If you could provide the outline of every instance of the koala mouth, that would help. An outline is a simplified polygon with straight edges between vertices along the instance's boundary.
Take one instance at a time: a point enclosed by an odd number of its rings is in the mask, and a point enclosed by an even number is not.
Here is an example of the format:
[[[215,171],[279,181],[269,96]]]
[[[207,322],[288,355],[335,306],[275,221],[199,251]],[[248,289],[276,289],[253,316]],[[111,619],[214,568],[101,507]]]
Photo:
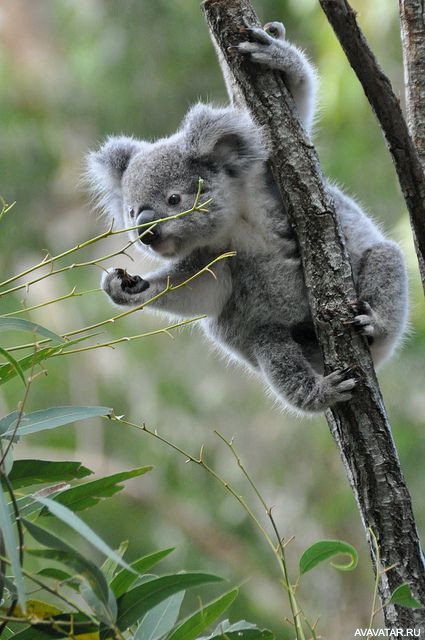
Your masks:
[[[176,244],[173,238],[164,238],[160,236],[149,244],[149,248],[151,249],[153,253],[157,254],[163,257],[171,257],[175,255],[176,249]]]

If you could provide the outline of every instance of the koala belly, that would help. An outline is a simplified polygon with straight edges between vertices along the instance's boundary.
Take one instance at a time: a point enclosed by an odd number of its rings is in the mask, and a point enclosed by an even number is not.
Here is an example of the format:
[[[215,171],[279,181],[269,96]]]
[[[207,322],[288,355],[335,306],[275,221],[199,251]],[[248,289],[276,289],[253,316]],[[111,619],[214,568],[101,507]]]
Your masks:
[[[301,265],[295,260],[281,258],[277,263],[269,257],[244,259],[240,254],[232,262],[232,292],[219,316],[206,319],[203,323],[204,330],[208,337],[228,355],[256,369],[255,345],[260,337],[260,332],[267,331],[267,327],[279,325],[284,327],[289,336],[299,344],[305,356],[315,368],[321,369],[320,353],[311,318]]]

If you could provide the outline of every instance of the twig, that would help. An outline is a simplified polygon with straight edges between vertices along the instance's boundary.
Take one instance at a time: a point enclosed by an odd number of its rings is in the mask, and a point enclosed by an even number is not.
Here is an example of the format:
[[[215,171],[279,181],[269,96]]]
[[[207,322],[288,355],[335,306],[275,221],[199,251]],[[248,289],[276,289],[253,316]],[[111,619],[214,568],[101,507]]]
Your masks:
[[[77,292],[75,286],[70,293],[64,295],[30,307],[25,307],[21,309],[15,311],[0,315],[0,318],[15,316],[23,313],[27,313],[50,305],[61,301],[76,297],[80,297],[88,294],[101,291],[101,288],[93,289],[81,292]]]
[[[94,324],[62,334],[61,337],[65,339],[76,335],[80,333],[84,333],[108,324],[113,324],[118,320],[137,312],[155,302],[167,294],[190,284],[195,279],[206,272],[212,273],[210,268],[220,260],[235,256],[235,252],[228,252],[217,257],[200,270],[178,285],[173,285],[172,283],[168,283],[164,290],[154,296],[141,304],[117,315]],[[8,352],[31,348],[35,345],[40,346],[52,341],[48,338],[34,343],[29,343],[8,348]]]
[[[298,606],[287,574],[287,570],[284,558],[277,549],[273,541],[254,512],[243,497],[205,461],[204,454],[204,447],[202,446],[198,457],[194,456],[163,436],[159,435],[157,431],[153,431],[147,427],[145,423],[137,424],[127,420],[122,416],[114,416],[108,418],[145,432],[184,456],[187,462],[191,462],[201,467],[206,471],[233,496],[246,512],[257,528],[279,561],[279,566],[282,572],[284,580],[284,585],[288,592],[290,605],[298,640],[305,640],[305,638],[299,618],[302,611]],[[252,480],[245,471],[244,474],[249,480],[250,485],[253,487],[263,506],[270,511],[261,495]],[[219,437],[228,444],[221,435],[216,432]],[[279,533],[277,532],[278,539],[280,539]]]
[[[134,340],[164,333],[172,337],[169,332],[174,329],[196,322],[205,318],[207,316],[204,315],[192,318],[175,323],[167,327],[132,336],[127,336],[99,344],[92,345],[76,349],[67,350],[65,348],[59,352],[52,355],[51,358],[72,354],[79,353],[101,348],[110,347],[125,342],[130,342]]]
[[[109,237],[121,234],[133,230],[139,230],[145,228],[147,234],[158,224],[174,220],[192,213],[197,212],[207,213],[206,206],[211,203],[211,198],[207,199],[203,203],[199,203],[202,186],[201,178],[198,182],[198,191],[196,195],[194,203],[191,208],[185,211],[162,218],[158,220],[153,224],[150,222],[123,228],[117,230],[113,230],[114,222],[113,220],[108,230],[57,255],[49,258],[48,253],[42,261],[15,275],[0,283],[1,288],[35,271],[48,265],[53,265],[53,263],[100,241]],[[4,295],[9,292],[2,292],[0,295]]]

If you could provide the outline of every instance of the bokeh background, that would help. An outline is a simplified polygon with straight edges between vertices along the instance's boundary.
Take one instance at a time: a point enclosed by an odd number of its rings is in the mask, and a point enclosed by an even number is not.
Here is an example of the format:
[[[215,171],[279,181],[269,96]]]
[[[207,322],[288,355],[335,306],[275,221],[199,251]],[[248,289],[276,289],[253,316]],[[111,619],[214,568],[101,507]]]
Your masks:
[[[108,134],[126,133],[149,139],[174,132],[191,103],[199,99],[225,103],[225,89],[201,12],[196,0],[1,0],[0,13],[0,194],[17,205],[2,221],[0,235],[1,275],[6,277],[40,260],[46,250],[55,254],[95,235],[103,229],[80,182],[84,155]],[[348,638],[369,620],[373,586],[372,571],[357,508],[324,418],[301,420],[282,414],[258,382],[219,358],[195,329],[179,330],[172,341],[165,334],[116,347],[49,361],[48,375],[37,380],[27,406],[31,410],[62,404],[103,404],[137,422],[143,421],[195,454],[204,442],[209,462],[255,504],[228,452],[213,433],[215,428],[229,438],[235,434],[238,451],[270,504],[284,537],[296,536],[287,551],[294,576],[301,551],[319,538],[345,538],[360,550],[360,564],[353,574],[340,574],[325,565],[305,577],[301,598],[311,618],[321,616],[320,630],[325,638]],[[284,605],[274,559],[240,507],[209,476],[145,434],[111,423],[91,422],[26,438],[17,451],[20,457],[80,460],[100,474],[153,462],[156,471],[128,484],[126,491],[83,516],[112,545],[129,538],[129,558],[169,545],[178,547],[163,567],[205,569],[221,574],[233,584],[244,582],[241,596],[231,609],[231,619],[244,618],[272,628],[283,638]],[[316,0],[256,0],[255,5],[262,20],[283,20],[289,38],[303,47],[317,66],[321,77],[319,118],[315,139],[325,173],[355,195],[405,250],[410,269],[411,331],[402,349],[379,374],[400,457],[413,498],[419,530],[425,535],[425,441],[423,433],[425,406],[425,315],[406,211],[383,139],[363,94]],[[386,0],[352,0],[360,22],[387,74],[402,98],[403,78],[397,4]],[[110,317],[114,312],[102,293],[96,292],[53,305],[27,315],[61,333]],[[0,313],[62,296],[76,286],[78,292],[97,288],[101,271],[94,266],[56,276],[0,301]],[[107,328],[101,340],[130,335],[167,325],[167,321],[141,311]],[[0,389],[0,412],[12,411],[22,394],[18,381]],[[91,247],[68,262],[100,256],[120,247],[124,238]],[[107,261],[143,274],[148,266],[137,258],[137,267],[124,258]]]

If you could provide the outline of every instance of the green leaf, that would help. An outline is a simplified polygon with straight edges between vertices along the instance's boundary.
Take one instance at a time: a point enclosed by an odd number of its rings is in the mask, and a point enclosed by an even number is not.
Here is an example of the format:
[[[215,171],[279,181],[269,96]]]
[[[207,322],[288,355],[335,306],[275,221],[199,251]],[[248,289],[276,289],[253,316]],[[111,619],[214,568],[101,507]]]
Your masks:
[[[224,611],[229,607],[238,595],[238,589],[233,589],[194,613],[189,617],[169,636],[168,640],[193,640],[221,616]]]
[[[425,607],[412,596],[410,588],[407,583],[403,583],[393,591],[389,603],[402,606],[413,609],[421,609],[425,608]]]
[[[65,344],[66,342],[62,337],[42,326],[24,319],[10,317],[6,318],[0,318],[0,332],[9,331],[23,331],[44,336],[60,343]]]
[[[81,462],[73,461],[52,461],[25,459],[15,461],[9,477],[12,486],[16,489],[37,484],[44,484],[60,482],[67,482],[71,480],[84,478],[93,473],[91,470],[83,466]]]
[[[34,496],[40,503],[47,507],[51,514],[55,516],[73,529],[82,536],[102,553],[108,557],[112,558],[120,565],[128,570],[132,571],[129,565],[113,550],[82,520],[69,509],[63,505],[57,503],[53,500],[45,498]]]
[[[26,386],[26,382],[25,378],[24,373],[21,366],[17,360],[7,351],[2,347],[0,345],[0,354],[9,362],[16,373],[21,379],[24,385],[25,386]]]
[[[143,584],[122,595],[118,600],[118,610],[117,625],[119,629],[124,631],[136,623],[150,610],[158,604],[168,598],[172,595],[181,591],[208,583],[221,581],[222,579],[214,575],[195,572],[191,573],[185,573],[166,575]]]
[[[96,333],[71,340],[56,346],[49,346],[38,350],[24,357],[17,361],[22,371],[28,370],[37,364],[53,356],[53,355],[65,352],[65,348],[68,348],[73,345],[89,339],[100,334]],[[9,381],[17,375],[16,370],[9,364],[0,365],[0,385]]]
[[[112,558],[107,558],[102,565],[101,569],[108,583],[112,581],[118,565]],[[122,558],[127,550],[128,546],[128,541],[123,541],[115,552]]]
[[[6,432],[7,432],[11,425],[14,424],[20,412],[18,411],[14,411],[0,419],[0,435],[2,435]]]
[[[344,571],[354,570],[358,563],[358,554],[355,548],[349,543],[339,540],[321,540],[309,547],[302,555],[299,562],[300,573],[301,575],[311,570],[317,565],[327,559],[340,554],[349,555],[350,561],[345,564],[339,564],[331,563],[331,566],[339,570]]]
[[[38,542],[47,548],[43,549],[27,550],[32,555],[55,560],[62,563],[68,567],[72,568],[79,574],[85,577],[95,592],[104,602],[108,602],[108,586],[105,577],[96,565],[92,562],[88,560],[73,548],[61,539],[30,521],[24,519],[23,521],[31,536]]]
[[[246,627],[242,627],[236,624],[222,630],[218,629],[217,632],[208,637],[208,640],[275,640],[275,635],[270,631],[266,629],[259,629],[250,625]]]
[[[91,507],[95,505],[101,500],[112,496],[123,489],[122,482],[135,477],[143,475],[154,468],[151,466],[145,466],[125,472],[118,473],[70,488],[61,492],[55,498],[55,502],[66,506],[74,512],[83,510]],[[41,515],[45,516],[50,514],[47,509],[43,509]]]
[[[24,581],[17,548],[18,546],[18,542],[15,530],[12,524],[10,512],[2,489],[0,485],[0,528],[2,532],[7,555],[10,561],[15,580],[19,604],[24,611],[26,610],[26,595]]]
[[[134,640],[158,640],[170,632],[176,623],[178,618],[185,591],[174,594],[174,595],[162,602],[146,613],[141,622],[134,637]]]
[[[98,626],[92,623],[88,617],[79,613],[72,614],[66,613],[51,617],[54,622],[57,629],[62,629],[62,631],[53,629],[52,627],[43,626],[34,624],[19,632],[15,632],[14,640],[51,640],[52,638],[59,639],[69,638],[67,631],[73,629],[74,633],[72,637],[78,640],[80,637],[85,640],[96,640],[98,636],[97,632]],[[81,634],[88,634],[84,636]]]
[[[146,555],[131,563],[132,572],[124,569],[117,573],[110,584],[112,590],[117,598],[127,592],[137,579],[137,575],[134,573],[143,574],[153,567],[174,550],[174,548],[170,548],[159,551]]]
[[[82,597],[92,610],[100,622],[108,628],[112,627],[116,620],[117,614],[117,603],[114,595],[110,589],[108,591],[108,603],[106,604],[100,599],[98,597],[96,593],[86,584],[82,584],[80,587],[80,592]]]
[[[67,581],[71,580],[73,576],[65,571],[58,569],[54,567],[46,567],[37,572],[37,575],[44,577],[50,578],[61,582],[66,580]]]
[[[112,408],[93,406],[64,406],[62,407],[55,407],[30,413],[23,416],[17,431],[16,435],[21,436],[59,427],[81,420],[95,417],[112,415]],[[12,435],[14,430],[14,421],[9,426],[4,436]]]

